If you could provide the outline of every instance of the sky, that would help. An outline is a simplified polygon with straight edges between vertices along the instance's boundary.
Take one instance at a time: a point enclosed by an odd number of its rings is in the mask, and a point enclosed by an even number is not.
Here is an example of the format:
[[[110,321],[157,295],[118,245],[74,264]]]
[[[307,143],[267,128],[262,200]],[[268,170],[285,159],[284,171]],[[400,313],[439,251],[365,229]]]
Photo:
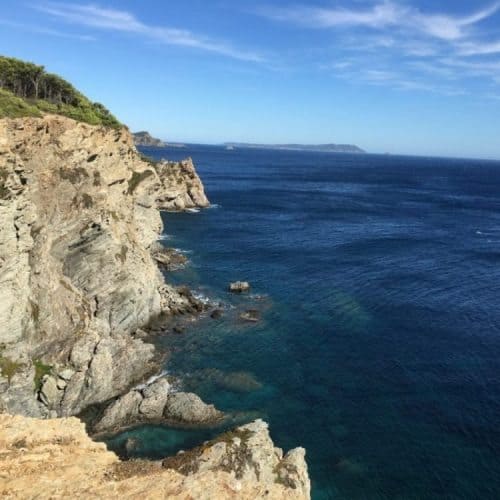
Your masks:
[[[133,130],[145,130],[167,141],[204,143],[239,142],[280,143],[353,143],[373,153],[411,154],[500,159],[500,0],[185,0],[181,1],[155,0],[69,1],[3,0],[0,12],[0,54],[33,61],[68,79],[92,100],[101,102]]]

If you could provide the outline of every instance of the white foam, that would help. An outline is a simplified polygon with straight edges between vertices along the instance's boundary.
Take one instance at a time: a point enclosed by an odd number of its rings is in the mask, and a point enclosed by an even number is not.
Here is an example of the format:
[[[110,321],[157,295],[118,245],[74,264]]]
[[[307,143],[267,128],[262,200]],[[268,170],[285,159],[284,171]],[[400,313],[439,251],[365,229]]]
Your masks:
[[[173,248],[174,251],[181,254],[191,254],[194,252],[191,250],[186,250],[179,248]]]
[[[133,389],[141,391],[158,380],[168,374],[168,371],[164,370],[158,374],[151,377],[144,383],[138,385]]]
[[[161,234],[158,239],[160,241],[164,241],[172,238],[172,236],[167,234]]]
[[[200,211],[200,209],[198,208],[189,208],[188,207],[187,212],[192,213],[199,213]]]
[[[219,209],[220,207],[220,205],[218,204],[211,204],[206,208],[209,209]]]
[[[194,291],[192,294],[195,299],[205,304],[210,304],[213,302],[210,298],[203,294],[199,292]]]

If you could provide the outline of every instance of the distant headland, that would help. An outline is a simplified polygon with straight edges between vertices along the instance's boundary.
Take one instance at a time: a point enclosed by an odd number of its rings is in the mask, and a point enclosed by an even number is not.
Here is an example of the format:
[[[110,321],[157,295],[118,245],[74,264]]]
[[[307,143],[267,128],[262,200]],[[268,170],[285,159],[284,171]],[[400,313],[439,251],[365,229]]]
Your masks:
[[[142,131],[133,133],[133,137],[135,145],[140,146],[144,146],[165,147],[166,143],[163,141],[150,135],[148,131]]]
[[[296,144],[265,144],[243,143],[225,143],[226,148],[231,149],[239,148],[256,149],[288,150],[293,151],[312,151],[321,152],[344,153],[352,153],[363,154],[367,152],[355,145],[343,144],[320,144],[316,145]]]

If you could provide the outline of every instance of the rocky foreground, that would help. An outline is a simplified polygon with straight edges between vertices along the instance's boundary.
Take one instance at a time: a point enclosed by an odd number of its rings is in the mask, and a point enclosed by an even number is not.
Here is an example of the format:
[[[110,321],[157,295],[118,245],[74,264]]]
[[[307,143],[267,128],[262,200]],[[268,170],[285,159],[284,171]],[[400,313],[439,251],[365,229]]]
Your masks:
[[[172,256],[165,253],[156,241],[163,228],[159,210],[182,210],[209,205],[202,184],[191,161],[153,163],[139,156],[129,130],[92,126],[53,114],[38,118],[0,119],[0,362],[0,496],[49,498],[134,496],[188,498],[309,498],[309,483],[303,450],[297,448],[284,457],[272,444],[265,423],[257,421],[200,448],[165,461],[164,465],[148,462],[120,462],[117,457],[89,439],[78,419],[68,418],[91,408],[101,408],[94,430],[105,431],[145,421],[199,424],[221,420],[223,413],[193,394],[173,391],[164,378],[146,386],[143,382],[158,371],[161,359],[154,346],[143,341],[148,326],[160,318],[197,312],[202,308],[188,290],[167,284],[157,265],[172,266]]]
[[[281,450],[273,446],[265,422],[257,421],[225,434],[201,447],[161,462],[143,461],[122,462],[102,444],[89,439],[81,422],[77,418],[57,419],[43,421],[17,416],[0,415],[0,497],[5,498],[38,498],[42,499],[85,498],[211,499],[300,499],[309,498],[310,487],[302,449],[296,449],[284,456]]]

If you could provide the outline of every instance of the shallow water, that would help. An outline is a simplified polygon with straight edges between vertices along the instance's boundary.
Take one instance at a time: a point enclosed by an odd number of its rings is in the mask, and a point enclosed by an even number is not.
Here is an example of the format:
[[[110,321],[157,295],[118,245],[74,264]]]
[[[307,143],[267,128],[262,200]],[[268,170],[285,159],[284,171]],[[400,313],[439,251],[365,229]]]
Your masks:
[[[239,412],[242,419],[261,416],[268,421],[275,444],[286,449],[300,445],[306,448],[315,499],[343,499],[500,498],[500,318],[500,162],[243,150],[226,151],[222,148],[198,146],[184,150],[146,150],[147,154],[174,159],[192,155],[210,198],[218,207],[196,213],[164,214],[168,246],[189,250],[190,266],[169,276],[169,280],[188,284],[210,298],[233,306],[221,320],[203,319],[184,335],[161,337],[161,342],[174,352],[166,369],[185,378],[186,387],[224,410]],[[214,433],[210,430],[192,432],[144,426],[110,441],[115,448],[127,435],[137,437],[137,455],[156,457],[202,442]],[[226,292],[228,282],[240,279],[250,280],[253,293],[263,297],[233,296]],[[260,309],[263,319],[255,325],[244,324],[236,318],[240,309]]]

